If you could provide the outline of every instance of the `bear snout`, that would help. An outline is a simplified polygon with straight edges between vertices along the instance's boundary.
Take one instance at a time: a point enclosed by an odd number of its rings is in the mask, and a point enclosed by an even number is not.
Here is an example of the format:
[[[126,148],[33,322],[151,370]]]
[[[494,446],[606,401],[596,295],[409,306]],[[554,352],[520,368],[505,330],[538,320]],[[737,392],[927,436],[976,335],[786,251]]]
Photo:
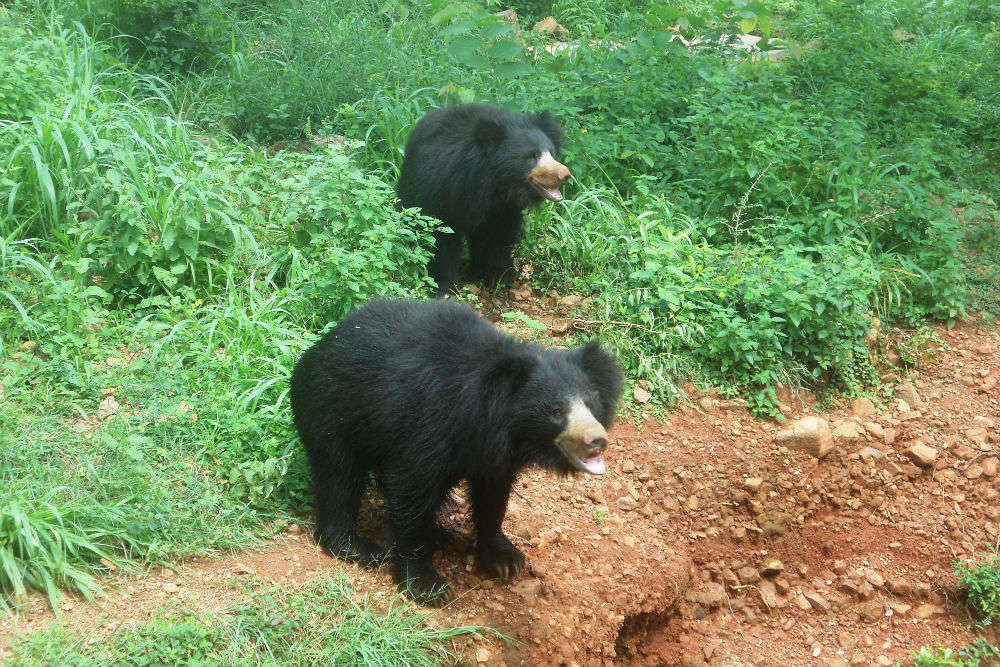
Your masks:
[[[607,446],[607,432],[581,400],[574,400],[571,405],[565,429],[555,440],[555,444],[572,467],[591,474],[603,475],[607,468],[601,455]]]

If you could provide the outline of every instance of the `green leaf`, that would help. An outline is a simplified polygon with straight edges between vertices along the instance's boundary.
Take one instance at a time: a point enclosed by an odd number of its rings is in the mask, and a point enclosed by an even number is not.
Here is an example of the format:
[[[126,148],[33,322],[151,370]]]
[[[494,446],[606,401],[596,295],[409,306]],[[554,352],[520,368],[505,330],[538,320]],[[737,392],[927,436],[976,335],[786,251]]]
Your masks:
[[[440,25],[445,23],[464,12],[464,8],[459,5],[450,5],[437,12],[431,17],[430,21],[432,25]]]
[[[493,70],[499,75],[506,78],[511,78],[527,74],[532,71],[532,67],[526,63],[516,61],[514,62],[505,62],[497,63]]]
[[[165,287],[170,288],[177,284],[177,277],[171,273],[157,266],[153,266],[153,271],[154,275]]]
[[[484,40],[491,40],[514,31],[514,27],[504,21],[500,21],[500,22],[489,24],[483,27],[480,32],[481,35]]]
[[[491,58],[499,60],[508,60],[521,54],[523,50],[523,46],[517,41],[513,39],[504,39],[498,41],[487,50],[487,55]]]

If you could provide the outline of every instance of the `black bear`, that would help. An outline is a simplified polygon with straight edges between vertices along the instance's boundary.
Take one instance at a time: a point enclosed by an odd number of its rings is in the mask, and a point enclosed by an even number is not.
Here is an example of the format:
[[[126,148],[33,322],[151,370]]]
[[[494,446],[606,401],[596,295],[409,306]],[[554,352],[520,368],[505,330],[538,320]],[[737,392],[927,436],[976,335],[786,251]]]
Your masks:
[[[453,230],[453,234],[436,234],[436,252],[427,270],[438,286],[436,296],[446,293],[456,282],[463,238],[468,237],[472,275],[494,284],[512,277],[512,251],[519,238],[523,222],[522,210],[545,200],[562,201],[561,187],[571,176],[569,169],[556,160],[563,142],[563,134],[558,124],[549,113],[515,114],[481,104],[441,107],[428,113],[418,122],[408,138],[397,187],[397,194],[401,207],[419,207],[425,215],[439,219]]]
[[[435,603],[449,599],[449,583],[433,568],[432,554],[446,532],[436,524],[436,513],[452,489],[464,480],[468,484],[480,561],[489,574],[508,579],[523,568],[525,557],[500,530],[516,473],[532,463],[566,474],[578,470],[598,475],[606,472],[602,454],[622,389],[622,375],[614,359],[595,341],[571,350],[544,349],[503,334],[467,305],[450,301],[374,300],[351,312],[301,357],[292,374],[290,395],[295,424],[310,460],[317,512],[316,540],[328,553],[373,567],[390,555],[395,580],[405,592],[421,602]],[[392,547],[389,551],[355,532],[360,500],[372,472],[387,509]]]

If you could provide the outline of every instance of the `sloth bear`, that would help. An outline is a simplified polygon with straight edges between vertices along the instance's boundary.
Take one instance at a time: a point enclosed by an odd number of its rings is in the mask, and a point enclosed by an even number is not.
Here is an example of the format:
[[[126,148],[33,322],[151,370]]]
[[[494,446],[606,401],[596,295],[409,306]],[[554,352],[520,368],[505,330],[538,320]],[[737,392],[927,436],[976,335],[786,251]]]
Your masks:
[[[309,457],[316,500],[316,540],[330,554],[373,567],[389,555],[395,579],[403,591],[422,603],[440,603],[450,598],[449,583],[433,568],[432,555],[446,533],[436,524],[436,514],[451,489],[466,481],[472,506],[479,559],[486,572],[505,579],[522,570],[526,558],[501,531],[509,494],[519,470],[532,463],[566,474],[577,470],[600,475],[606,470],[602,455],[622,390],[622,376],[614,358],[595,340],[572,350],[545,349],[503,334],[469,306],[451,301],[373,300],[350,313],[301,357],[292,374],[290,398],[295,424]],[[355,532],[360,500],[372,472],[389,514],[390,551]]]
[[[571,177],[570,170],[556,159],[563,142],[563,133],[550,113],[516,114],[480,104],[441,107],[428,113],[418,122],[408,138],[397,187],[397,194],[401,207],[419,207],[425,215],[439,219],[455,233],[436,233],[436,250],[427,270],[438,286],[435,296],[442,296],[456,283],[463,238],[468,237],[472,275],[493,284],[513,278],[512,251],[519,238],[523,222],[522,210],[545,200],[557,202],[563,199],[559,188]]]

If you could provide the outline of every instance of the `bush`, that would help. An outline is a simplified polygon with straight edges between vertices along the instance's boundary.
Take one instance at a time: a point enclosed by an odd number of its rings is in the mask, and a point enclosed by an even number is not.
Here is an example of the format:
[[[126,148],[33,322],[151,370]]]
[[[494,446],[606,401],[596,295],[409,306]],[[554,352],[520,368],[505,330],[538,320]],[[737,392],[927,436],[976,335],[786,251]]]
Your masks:
[[[280,176],[263,188],[264,205],[268,207],[268,223],[274,247],[281,249],[273,259],[281,280],[300,299],[303,317],[319,326],[338,319],[355,305],[377,294],[386,296],[421,295],[431,283],[424,268],[431,255],[435,220],[418,215],[415,211],[397,211],[394,188],[376,176],[365,174],[340,150],[330,149],[324,153],[306,156],[288,153],[275,160],[272,166],[280,169]]]

